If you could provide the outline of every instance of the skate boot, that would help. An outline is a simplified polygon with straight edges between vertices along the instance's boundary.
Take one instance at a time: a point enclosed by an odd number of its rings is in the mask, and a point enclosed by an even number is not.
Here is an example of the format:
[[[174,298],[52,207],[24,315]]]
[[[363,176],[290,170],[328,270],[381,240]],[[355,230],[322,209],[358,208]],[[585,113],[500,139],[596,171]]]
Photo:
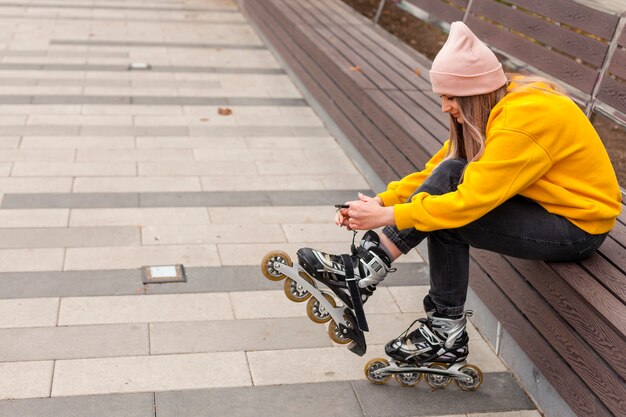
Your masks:
[[[391,360],[377,358],[371,361],[366,365],[365,371],[367,379],[371,382],[381,384],[387,382],[393,375],[400,384],[410,386],[417,384],[425,373],[428,384],[434,388],[444,388],[454,379],[462,390],[476,390],[482,382],[482,373],[479,368],[474,365],[466,364],[465,360],[469,353],[468,344],[469,340],[466,330],[467,317],[472,315],[471,310],[458,317],[447,317],[439,315],[433,310],[428,312],[426,318],[419,319],[412,323],[406,331],[397,338],[389,342],[384,348]],[[415,331],[410,331],[417,322],[419,326]]]
[[[335,255],[322,252],[309,248],[300,248],[297,253],[299,262],[302,267],[311,277],[327,286],[347,305],[354,309],[354,305],[348,283],[353,282],[357,284],[359,298],[362,304],[371,296],[379,283],[384,280],[388,272],[396,271],[391,266],[391,261],[385,251],[380,248],[380,241],[378,235],[372,231],[368,231],[363,237],[358,248],[352,245],[352,253],[347,260],[346,255]]]
[[[330,321],[328,332],[330,339],[339,344],[349,344],[348,348],[354,353],[361,356],[367,351],[363,331],[369,331],[363,310],[363,302],[372,294],[376,287],[392,269],[389,258],[379,246],[379,238],[375,232],[366,232],[358,249],[352,243],[352,255],[331,255],[308,248],[303,248],[298,251],[299,266],[294,267],[288,255],[280,251],[271,252],[264,257],[261,267],[266,278],[276,281],[286,278],[284,292],[289,299],[296,302],[307,301],[307,315],[313,322],[322,323]],[[317,287],[319,282],[331,290],[332,294]],[[344,306],[337,306],[333,293],[343,302]]]

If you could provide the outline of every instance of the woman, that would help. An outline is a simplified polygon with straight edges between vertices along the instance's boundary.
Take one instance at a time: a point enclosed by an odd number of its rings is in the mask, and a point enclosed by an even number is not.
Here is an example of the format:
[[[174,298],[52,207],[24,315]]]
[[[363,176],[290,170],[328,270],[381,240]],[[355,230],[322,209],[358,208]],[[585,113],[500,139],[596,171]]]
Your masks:
[[[387,354],[401,360],[415,354],[414,361],[462,361],[467,355],[466,315],[464,309],[468,285],[470,246],[522,258],[562,262],[576,261],[587,257],[599,247],[614,224],[621,208],[621,193],[605,148],[591,124],[575,103],[549,82],[521,76],[508,80],[495,55],[460,21],[451,25],[449,38],[433,62],[430,74],[433,91],[441,96],[442,111],[450,115],[450,138],[421,171],[389,184],[387,190],[372,198],[361,195],[337,213],[336,224],[354,230],[368,230],[352,258],[364,301],[391,269],[391,262],[428,238],[431,288],[423,303],[427,316],[419,329],[387,345]],[[300,263],[310,275],[337,290],[345,279],[342,257],[302,247],[298,253]],[[371,230],[386,225],[380,236]]]

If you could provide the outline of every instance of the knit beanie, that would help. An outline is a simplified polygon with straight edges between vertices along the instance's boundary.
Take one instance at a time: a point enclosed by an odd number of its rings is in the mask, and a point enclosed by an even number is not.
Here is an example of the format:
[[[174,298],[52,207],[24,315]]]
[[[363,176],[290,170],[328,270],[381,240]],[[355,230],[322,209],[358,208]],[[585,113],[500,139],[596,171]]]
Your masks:
[[[446,42],[433,61],[430,73],[430,77],[433,91],[438,94],[452,96],[470,96],[484,94],[494,91],[503,86],[507,81],[501,64],[493,52],[477,38],[475,34],[462,22],[453,22]]]

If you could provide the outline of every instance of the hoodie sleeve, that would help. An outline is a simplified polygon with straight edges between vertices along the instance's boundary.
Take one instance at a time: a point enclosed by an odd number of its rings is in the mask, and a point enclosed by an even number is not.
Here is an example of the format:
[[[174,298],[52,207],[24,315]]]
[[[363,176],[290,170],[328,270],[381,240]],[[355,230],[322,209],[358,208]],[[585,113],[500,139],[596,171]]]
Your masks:
[[[386,191],[385,191],[377,195],[383,200],[383,205],[387,207],[402,203],[406,203],[411,196],[421,185],[424,181],[444,158],[448,150],[449,141],[446,141],[443,146],[426,164],[424,170],[409,175],[398,181],[394,181],[389,183]]]
[[[423,192],[414,196],[411,202],[394,205],[394,214],[397,227],[401,229],[413,227],[419,230],[428,231],[461,227],[481,217],[541,178],[552,167],[552,161],[548,153],[532,137],[521,131],[502,129],[491,129],[488,134],[484,153],[479,159],[467,165],[462,182],[454,192],[436,196]]]

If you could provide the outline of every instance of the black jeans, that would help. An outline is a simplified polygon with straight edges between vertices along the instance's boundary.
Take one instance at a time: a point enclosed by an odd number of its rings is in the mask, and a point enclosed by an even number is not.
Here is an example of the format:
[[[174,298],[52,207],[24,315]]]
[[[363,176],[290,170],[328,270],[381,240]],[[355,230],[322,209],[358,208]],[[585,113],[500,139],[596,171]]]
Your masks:
[[[401,230],[390,226],[384,228],[383,233],[405,254],[420,243],[424,238],[428,238],[428,245],[430,269],[430,290],[424,301],[424,305],[427,310],[435,308],[438,313],[450,316],[463,314],[469,281],[469,248],[474,247],[520,258],[561,262],[570,262],[579,260],[589,256],[601,245],[607,234],[595,235],[588,234],[563,217],[549,213],[541,206],[532,200],[518,195],[510,199],[474,222],[460,228],[423,232],[413,228]],[[441,195],[456,190],[467,161],[456,159],[443,161],[414,193],[427,192],[432,195]]]

